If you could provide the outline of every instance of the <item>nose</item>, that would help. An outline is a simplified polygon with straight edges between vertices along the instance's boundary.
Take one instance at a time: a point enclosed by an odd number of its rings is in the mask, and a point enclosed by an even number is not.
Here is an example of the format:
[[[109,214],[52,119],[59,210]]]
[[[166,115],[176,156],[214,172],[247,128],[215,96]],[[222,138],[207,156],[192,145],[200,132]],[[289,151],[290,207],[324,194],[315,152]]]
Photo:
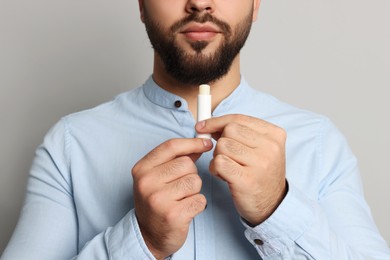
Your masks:
[[[204,12],[213,13],[215,9],[215,7],[214,0],[188,0],[187,3],[186,7],[186,11],[191,14],[196,12],[200,13]]]

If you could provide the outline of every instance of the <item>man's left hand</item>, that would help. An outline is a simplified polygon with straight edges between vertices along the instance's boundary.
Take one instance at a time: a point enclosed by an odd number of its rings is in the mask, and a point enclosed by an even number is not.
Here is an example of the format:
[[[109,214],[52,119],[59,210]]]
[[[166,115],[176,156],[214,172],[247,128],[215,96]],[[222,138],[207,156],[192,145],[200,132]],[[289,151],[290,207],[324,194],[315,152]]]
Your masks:
[[[210,163],[210,172],[216,176],[227,182],[238,213],[251,225],[255,226],[261,223],[265,220],[274,212],[286,195],[287,187],[285,176],[285,154],[286,132],[281,128],[263,120],[256,118],[243,115],[228,115],[209,119],[197,124],[196,129],[198,133],[211,133],[213,137],[217,142],[214,153],[214,157]]]

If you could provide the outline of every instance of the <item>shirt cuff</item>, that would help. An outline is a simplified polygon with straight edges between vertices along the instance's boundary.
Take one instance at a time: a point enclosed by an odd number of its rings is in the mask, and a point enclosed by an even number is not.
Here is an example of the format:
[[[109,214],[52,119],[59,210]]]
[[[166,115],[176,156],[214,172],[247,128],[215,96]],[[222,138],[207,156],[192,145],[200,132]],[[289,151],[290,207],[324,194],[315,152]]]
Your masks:
[[[106,241],[110,257],[110,259],[132,259],[136,260],[141,259],[146,259],[155,260],[155,258],[146,245],[144,241],[140,230],[138,224],[134,209],[132,209],[124,218],[108,231],[106,237]]]
[[[251,227],[242,220],[241,221],[245,227],[245,235],[249,242],[254,246],[261,257],[281,256],[284,251],[295,244],[295,242],[305,231],[311,224],[314,218],[315,212],[315,202],[311,200],[298,189],[289,183],[289,189],[287,195],[279,206],[269,218],[258,226]]]

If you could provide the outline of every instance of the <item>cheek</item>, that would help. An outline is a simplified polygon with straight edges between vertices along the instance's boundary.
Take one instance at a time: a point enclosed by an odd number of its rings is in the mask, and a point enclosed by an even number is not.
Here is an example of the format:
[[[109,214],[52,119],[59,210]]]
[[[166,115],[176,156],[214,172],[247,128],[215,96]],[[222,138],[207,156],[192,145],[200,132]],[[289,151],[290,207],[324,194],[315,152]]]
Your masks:
[[[243,21],[250,15],[252,21],[254,12],[253,11],[253,3],[252,1],[244,0],[228,0],[225,2],[224,1],[220,1],[221,3],[216,6],[216,12],[214,15],[224,21],[231,25],[233,28],[235,27]],[[225,3],[229,2],[229,4]]]
[[[170,0],[154,0],[150,1],[145,1],[145,8],[147,12],[150,19],[157,22],[164,30],[168,30],[174,23],[184,17],[185,13],[185,10],[181,3],[177,3],[184,1]]]

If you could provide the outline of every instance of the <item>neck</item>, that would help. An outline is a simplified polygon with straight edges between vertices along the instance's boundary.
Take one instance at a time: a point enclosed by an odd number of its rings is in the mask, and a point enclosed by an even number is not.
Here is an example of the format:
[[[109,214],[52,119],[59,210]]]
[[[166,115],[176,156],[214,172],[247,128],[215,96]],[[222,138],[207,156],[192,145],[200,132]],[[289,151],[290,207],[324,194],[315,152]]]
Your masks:
[[[188,107],[192,114],[195,119],[197,116],[197,106],[198,86],[192,85],[184,85],[172,77],[165,71],[164,66],[162,62],[157,54],[155,54],[154,61],[153,79],[160,87],[170,92],[183,98],[187,101]],[[212,111],[228,96],[237,88],[241,80],[240,75],[240,57],[241,56],[237,55],[233,62],[229,71],[225,76],[218,80],[214,82],[206,82],[203,84],[210,84],[211,88],[212,100]]]

